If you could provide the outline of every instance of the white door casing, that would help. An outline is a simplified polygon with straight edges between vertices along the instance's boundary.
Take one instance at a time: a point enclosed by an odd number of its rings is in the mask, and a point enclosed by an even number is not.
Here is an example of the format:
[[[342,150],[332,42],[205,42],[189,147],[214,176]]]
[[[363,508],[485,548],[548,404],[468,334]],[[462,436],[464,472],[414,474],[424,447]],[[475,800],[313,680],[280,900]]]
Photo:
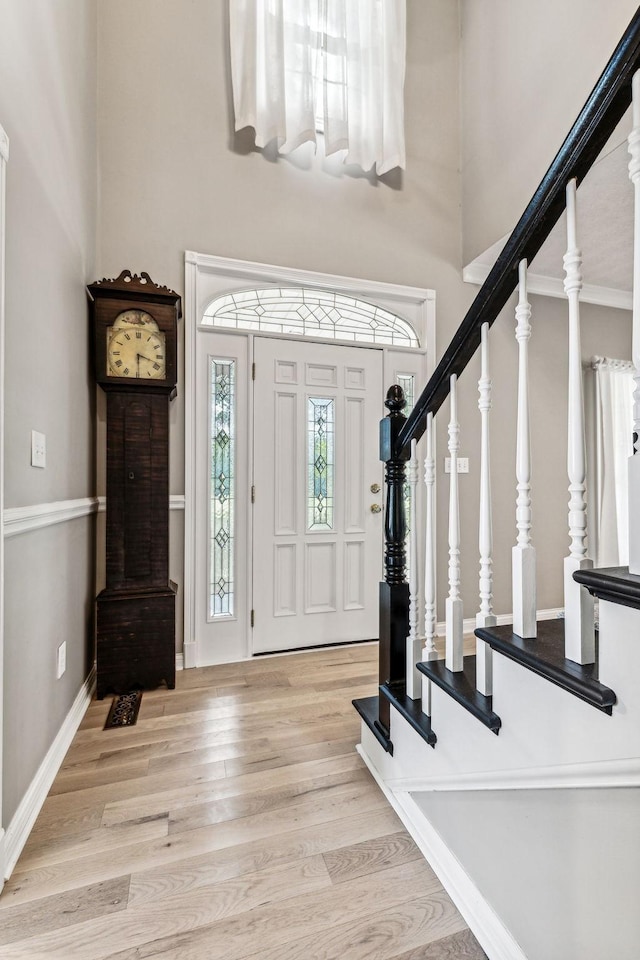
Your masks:
[[[382,413],[382,351],[257,337],[254,342],[255,373],[254,392],[254,456],[255,502],[253,508],[254,585],[252,651],[258,653],[377,638],[377,594],[382,558],[382,471],[377,448],[377,425]]]
[[[236,357],[238,361],[237,401],[246,411],[238,410],[238,457],[242,457],[242,441],[247,445],[247,474],[238,463],[235,480],[237,504],[249,513],[250,489],[253,477],[253,417],[250,382],[253,335],[247,331],[213,329],[204,316],[209,304],[219,296],[233,292],[271,287],[296,286],[319,290],[330,290],[369,301],[407,320],[416,331],[422,345],[419,349],[339,347],[359,353],[377,353],[383,362],[384,384],[376,400],[379,417],[385,413],[382,403],[386,388],[395,381],[398,373],[413,374],[418,393],[432,370],[435,347],[435,291],[234,260],[190,252],[185,257],[185,474],[184,667],[242,659],[251,655],[249,614],[252,606],[250,588],[262,574],[259,563],[251,570],[252,546],[251,527],[247,521],[243,534],[238,533],[236,556],[238,591],[246,583],[245,621],[231,616],[220,629],[203,615],[207,585],[200,581],[207,550],[202,541],[207,525],[201,502],[207,454],[200,449],[207,441],[208,411],[202,401],[202,389],[206,381],[207,357]],[[382,554],[379,546],[373,582],[377,591]],[[322,339],[304,340],[313,350],[324,349]],[[377,459],[377,424],[370,439]],[[241,422],[246,415],[247,433],[241,437]],[[246,391],[240,370],[245,357]],[[257,412],[256,431],[262,427],[261,411]],[[375,499],[382,504],[382,493]]]
[[[4,516],[4,433],[5,383],[4,365],[5,361],[5,315],[4,311],[5,293],[5,221],[6,199],[6,168],[9,155],[9,140],[4,130],[0,125],[0,517]],[[2,743],[3,739],[3,679],[4,643],[4,523],[0,527],[0,892],[3,886],[6,870],[6,856],[5,833],[2,807],[3,763]]]

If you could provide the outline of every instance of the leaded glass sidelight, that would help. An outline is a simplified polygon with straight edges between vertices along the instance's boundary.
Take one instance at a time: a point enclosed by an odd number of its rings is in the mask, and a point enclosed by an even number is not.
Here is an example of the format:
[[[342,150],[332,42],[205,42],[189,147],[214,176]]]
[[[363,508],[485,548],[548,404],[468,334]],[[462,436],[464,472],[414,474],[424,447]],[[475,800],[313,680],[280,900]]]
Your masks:
[[[397,384],[402,387],[404,394],[406,404],[402,412],[407,418],[413,409],[415,399],[414,393],[415,385],[415,376],[412,374],[407,374],[399,373],[397,376]]]
[[[267,289],[239,292],[218,297],[206,310],[202,318],[202,325],[250,331],[327,339],[357,343],[371,343],[391,346],[418,347],[419,342],[411,323],[382,308],[357,298],[336,292],[304,288],[275,287]]]
[[[210,400],[210,538],[209,561],[209,618],[234,616],[235,522],[236,406],[236,360],[210,358],[209,396]]]
[[[334,479],[335,467],[334,444],[335,423],[334,418],[334,398],[316,398],[310,397],[308,401],[307,420],[308,437],[307,444],[308,505],[307,510],[307,526],[309,530],[333,530],[334,504]]]

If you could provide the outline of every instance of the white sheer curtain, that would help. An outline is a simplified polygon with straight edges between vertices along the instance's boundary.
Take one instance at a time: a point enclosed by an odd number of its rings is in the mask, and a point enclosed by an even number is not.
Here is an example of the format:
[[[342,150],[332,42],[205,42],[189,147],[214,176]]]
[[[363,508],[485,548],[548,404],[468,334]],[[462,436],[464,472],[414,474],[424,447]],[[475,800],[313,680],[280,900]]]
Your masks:
[[[627,566],[629,553],[628,538],[628,459],[632,454],[634,366],[631,362],[595,357],[591,365],[595,374],[596,508],[597,531],[596,562],[598,566]]]
[[[275,138],[281,153],[288,153],[305,141],[316,141],[317,118],[321,118],[327,155],[343,151],[345,162],[358,164],[366,171],[375,166],[378,175],[405,164],[403,87],[404,83],[406,40],[406,0],[229,0],[231,62],[236,131],[251,125],[255,130],[256,145],[261,148]]]

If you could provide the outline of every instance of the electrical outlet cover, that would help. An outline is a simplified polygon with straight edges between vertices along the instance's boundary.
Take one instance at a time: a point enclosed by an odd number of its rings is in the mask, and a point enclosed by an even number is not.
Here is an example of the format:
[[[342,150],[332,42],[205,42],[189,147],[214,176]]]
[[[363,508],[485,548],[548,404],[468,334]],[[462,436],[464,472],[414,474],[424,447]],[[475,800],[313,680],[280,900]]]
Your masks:
[[[46,464],[46,438],[44,434],[34,430],[31,430],[31,465],[40,468],[45,468]]]

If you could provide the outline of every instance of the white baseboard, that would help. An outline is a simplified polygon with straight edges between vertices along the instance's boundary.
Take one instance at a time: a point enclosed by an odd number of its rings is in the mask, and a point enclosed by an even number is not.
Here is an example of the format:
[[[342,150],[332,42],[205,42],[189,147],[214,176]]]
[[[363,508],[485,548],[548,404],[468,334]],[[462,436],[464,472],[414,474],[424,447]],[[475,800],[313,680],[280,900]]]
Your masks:
[[[538,610],[536,616],[536,620],[543,620],[556,619],[564,612],[562,608],[551,608],[547,609]],[[476,628],[476,621],[474,616],[463,620],[463,630],[464,634],[472,634]],[[513,621],[513,613],[497,615],[497,626],[510,625]],[[436,623],[436,632],[437,636],[444,636],[446,628],[445,621]]]
[[[553,766],[481,771],[466,773],[456,773],[433,777],[417,777],[387,780],[386,787],[394,792],[466,791],[528,790],[602,788],[640,788],[640,758],[628,758],[579,763],[570,763]]]
[[[176,653],[176,671],[184,670],[185,666],[184,657],[184,653]]]
[[[58,771],[88,707],[95,687],[95,669],[92,670],[82,686],[60,729],[21,802],[8,827],[4,839],[4,878],[9,878],[22,851]]]
[[[509,931],[475,884],[407,793],[396,793],[389,790],[360,745],[356,748],[378,785],[421,851],[490,960],[527,960],[526,956]]]

